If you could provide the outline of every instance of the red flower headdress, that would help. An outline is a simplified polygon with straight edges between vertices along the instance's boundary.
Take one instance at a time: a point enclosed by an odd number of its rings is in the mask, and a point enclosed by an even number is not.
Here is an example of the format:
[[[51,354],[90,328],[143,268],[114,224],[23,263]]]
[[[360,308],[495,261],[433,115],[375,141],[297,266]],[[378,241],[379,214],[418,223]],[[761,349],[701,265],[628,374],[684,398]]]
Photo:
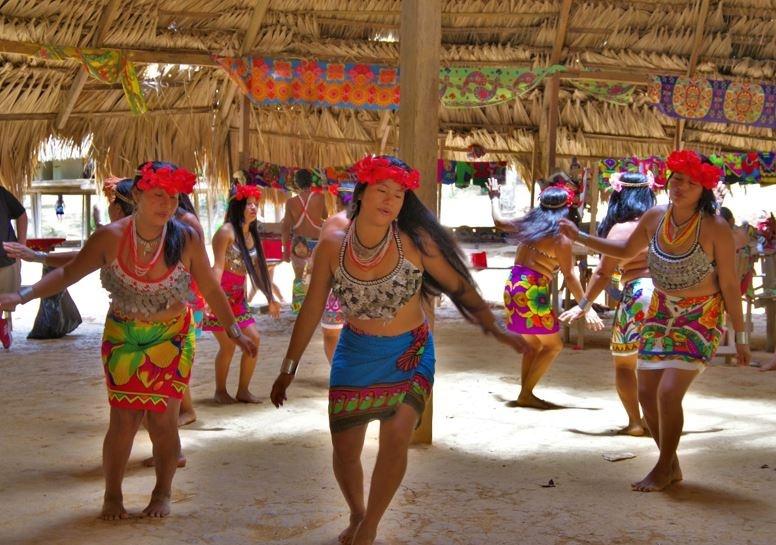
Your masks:
[[[559,172],[551,176],[550,183],[541,191],[543,192],[551,188],[555,188],[564,190],[568,194],[565,202],[550,206],[542,204],[543,207],[548,208],[557,209],[566,207],[581,206],[580,191],[579,186],[569,177],[565,173]]]
[[[669,155],[666,161],[667,168],[673,173],[682,173],[687,175],[696,183],[707,189],[712,190],[716,188],[722,175],[722,171],[714,165],[703,163],[696,152],[689,150],[675,150]]]
[[[408,171],[398,166],[392,164],[386,157],[372,156],[366,156],[351,167],[351,172],[353,172],[359,182],[367,184],[379,183],[388,180],[394,181],[408,190],[416,190],[419,186],[419,173],[415,168]]]
[[[234,199],[239,201],[243,200],[247,200],[250,198],[255,198],[258,202],[261,198],[262,193],[261,190],[258,186],[254,185],[237,185],[234,194],[230,198],[230,200]]]
[[[177,193],[183,193],[188,194],[192,192],[196,181],[196,175],[182,167],[174,168],[167,166],[161,167],[155,170],[151,162],[147,162],[138,171],[139,178],[136,184],[137,188],[143,191],[155,188],[160,188],[166,191],[169,195],[173,195]]]

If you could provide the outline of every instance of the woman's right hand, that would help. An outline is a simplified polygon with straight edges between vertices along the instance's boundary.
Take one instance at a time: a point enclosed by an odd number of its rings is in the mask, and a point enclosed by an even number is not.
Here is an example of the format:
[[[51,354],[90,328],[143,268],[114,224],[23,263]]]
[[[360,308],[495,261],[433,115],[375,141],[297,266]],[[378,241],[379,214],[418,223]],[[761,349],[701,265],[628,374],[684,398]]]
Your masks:
[[[243,334],[238,337],[233,339],[234,343],[245,353],[255,358],[258,353],[258,349],[255,343],[249,338]]]
[[[270,398],[274,406],[279,409],[287,399],[286,392],[294,378],[294,375],[289,373],[280,373],[276,379],[272,387]]]
[[[585,312],[582,308],[577,305],[570,309],[565,311],[561,313],[558,319],[562,322],[567,323],[573,322],[583,316]]]
[[[9,257],[15,259],[21,259],[25,261],[34,261],[35,253],[31,248],[16,242],[3,242],[3,248]]]
[[[22,304],[21,298],[18,293],[11,292],[9,293],[4,293],[0,294],[0,310],[13,311],[17,305]]]
[[[500,198],[500,187],[497,178],[488,178],[487,183],[487,188],[488,194],[491,199],[495,197]]]
[[[503,332],[499,331],[494,333],[495,338],[500,342],[510,347],[517,352],[523,354],[530,354],[534,349],[527,343],[522,335],[507,331]]]
[[[565,218],[559,220],[559,233],[573,241],[577,241],[579,237],[579,230],[577,226],[571,221]]]

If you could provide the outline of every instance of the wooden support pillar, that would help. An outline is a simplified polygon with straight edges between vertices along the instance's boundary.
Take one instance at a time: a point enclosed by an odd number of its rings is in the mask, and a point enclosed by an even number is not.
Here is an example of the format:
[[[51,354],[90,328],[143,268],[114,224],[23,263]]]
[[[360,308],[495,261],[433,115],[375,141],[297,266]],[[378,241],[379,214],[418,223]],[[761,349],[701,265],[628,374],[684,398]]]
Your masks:
[[[699,7],[693,39],[693,44],[690,59],[688,64],[687,77],[694,77],[703,42],[705,30],[706,19],[708,15],[710,0],[701,0]],[[674,149],[683,149],[684,133],[686,123],[686,119],[679,119],[676,123],[676,128],[674,136]]]
[[[41,238],[41,231],[42,233],[41,224],[41,197],[40,193],[31,193],[32,214],[32,218],[34,237],[37,238]]]
[[[238,141],[239,157],[237,168],[242,169],[247,167],[248,160],[250,159],[250,134],[251,112],[252,105],[246,96],[242,96],[240,103],[240,121]]]
[[[437,201],[437,171],[439,124],[439,102],[438,87],[441,41],[441,0],[402,0],[401,7],[400,49],[400,79],[401,93],[399,113],[399,156],[421,173],[421,187],[415,192],[423,203],[438,216]],[[413,442],[430,444],[432,440],[432,427],[433,405],[430,399],[419,428],[413,436]]]

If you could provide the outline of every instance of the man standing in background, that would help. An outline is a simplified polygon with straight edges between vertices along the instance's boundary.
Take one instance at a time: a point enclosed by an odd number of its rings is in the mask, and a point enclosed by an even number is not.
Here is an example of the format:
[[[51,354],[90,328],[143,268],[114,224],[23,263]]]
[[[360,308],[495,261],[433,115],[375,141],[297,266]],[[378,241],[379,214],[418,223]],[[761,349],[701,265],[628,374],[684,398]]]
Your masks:
[[[0,186],[0,293],[16,292],[21,286],[20,262],[7,256],[2,243],[7,242],[17,242],[21,244],[26,244],[28,220],[24,206],[6,189]],[[11,312],[0,313],[0,341],[5,349],[10,348],[12,341],[12,327]],[[16,230],[12,227],[11,220],[16,220]]]

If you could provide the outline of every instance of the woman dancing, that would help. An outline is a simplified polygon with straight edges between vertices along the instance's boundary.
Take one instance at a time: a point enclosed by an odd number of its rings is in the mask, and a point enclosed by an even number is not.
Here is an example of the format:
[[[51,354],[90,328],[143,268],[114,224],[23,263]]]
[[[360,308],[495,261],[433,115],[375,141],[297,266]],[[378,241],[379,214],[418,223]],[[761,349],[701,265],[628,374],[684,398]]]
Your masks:
[[[110,406],[110,422],[103,446],[103,467],[106,484],[102,516],[106,521],[129,517],[123,505],[122,481],[136,431],[146,414],[155,459],[156,483],[144,515],[162,518],[170,513],[171,486],[180,449],[177,423],[180,400],[189,381],[195,344],[191,313],[187,305],[191,276],[196,279],[205,298],[228,328],[235,341],[245,352],[256,353],[256,348],[252,341],[242,334],[230,311],[229,305],[211,270],[203,242],[194,231],[174,218],[178,205],[178,195],[192,190],[196,178],[193,174],[170,163],[149,162],[142,164],[134,181],[133,200],[136,204],[133,214],[96,230],[74,260],[49,273],[32,287],[24,287],[16,293],[0,294],[0,308],[7,308],[56,293],[100,268],[102,284],[112,297],[101,348]]]
[[[673,151],[666,160],[671,173],[668,184],[670,204],[656,207],[644,213],[628,240],[608,240],[583,234],[572,222],[562,221],[561,232],[572,240],[578,240],[593,250],[624,260],[633,259],[646,248],[648,252],[647,262],[655,287],[649,307],[643,319],[637,364],[639,401],[648,427],[661,452],[656,465],[643,479],[632,484],[634,490],[645,492],[662,490],[682,478],[677,452],[684,421],[682,401],[691,383],[705,368],[717,349],[721,334],[725,308],[733,324],[739,365],[748,365],[751,358],[742,312],[738,278],[735,269],[735,252],[731,230],[723,218],[715,214],[716,203],[713,191],[721,177],[722,172],[692,150]]]
[[[575,307],[561,314],[559,320],[572,322],[590,310],[592,303],[611,281],[614,272],[619,268],[624,287],[614,317],[610,348],[614,361],[616,390],[628,417],[628,424],[617,433],[634,436],[643,436],[645,432],[639,409],[636,364],[640,335],[640,326],[651,300],[653,285],[647,262],[646,248],[630,260],[619,260],[609,256],[603,256],[586,289],[585,295]],[[639,173],[613,173],[609,179],[612,191],[606,216],[598,227],[597,236],[611,240],[627,240],[636,228],[640,217],[656,204],[654,175],[650,172],[646,175]]]
[[[583,290],[574,267],[571,241],[558,232],[559,220],[569,218],[575,226],[581,221],[577,208],[579,204],[576,184],[563,173],[557,173],[551,179],[548,186],[540,193],[538,206],[518,220],[505,219],[500,212],[500,188],[495,178],[488,181],[488,189],[494,223],[498,229],[510,233],[519,241],[513,267],[505,286],[504,299],[507,317],[507,329],[523,336],[533,350],[522,355],[521,388],[515,404],[520,407],[550,409],[557,406],[536,396],[533,391],[560,352],[563,346],[559,333],[559,324],[551,300],[551,281],[556,272],[561,271],[573,296],[579,301],[583,299]],[[598,316],[591,309],[586,315],[588,323],[600,323]]]
[[[334,473],[350,509],[350,524],[339,537],[340,543],[358,545],[373,543],[381,519],[405,474],[409,441],[433,386],[435,358],[433,339],[423,308],[423,301],[442,292],[448,293],[463,315],[518,351],[528,347],[520,336],[505,333],[477,291],[457,245],[413,192],[419,185],[419,173],[392,156],[362,158],[353,168],[358,180],[349,222],[345,230],[327,229],[315,254],[310,288],[293,331],[286,355],[270,395],[275,406],[283,405],[299,361],[318,324],[330,289],[340,299],[347,321],[334,354],[330,378],[329,419],[332,437]],[[360,458],[368,422],[380,419],[380,443],[367,503],[364,499],[363,471]]]
[[[223,290],[228,296],[232,311],[236,317],[241,330],[258,348],[260,340],[254,317],[246,302],[246,276],[250,277],[253,286],[262,291],[269,303],[269,314],[275,318],[279,317],[279,304],[274,301],[269,274],[259,235],[257,221],[258,203],[261,197],[261,191],[256,185],[236,185],[231,192],[226,215],[227,219],[213,237],[214,270]],[[208,313],[205,319],[203,329],[214,333],[219,345],[215,363],[215,389],[214,400],[218,403],[233,403],[237,401],[247,403],[260,403],[261,399],[251,393],[249,388],[257,360],[257,353],[242,352],[238,386],[235,398],[227,393],[227,381],[230,364],[235,351],[235,344],[215,313]]]

